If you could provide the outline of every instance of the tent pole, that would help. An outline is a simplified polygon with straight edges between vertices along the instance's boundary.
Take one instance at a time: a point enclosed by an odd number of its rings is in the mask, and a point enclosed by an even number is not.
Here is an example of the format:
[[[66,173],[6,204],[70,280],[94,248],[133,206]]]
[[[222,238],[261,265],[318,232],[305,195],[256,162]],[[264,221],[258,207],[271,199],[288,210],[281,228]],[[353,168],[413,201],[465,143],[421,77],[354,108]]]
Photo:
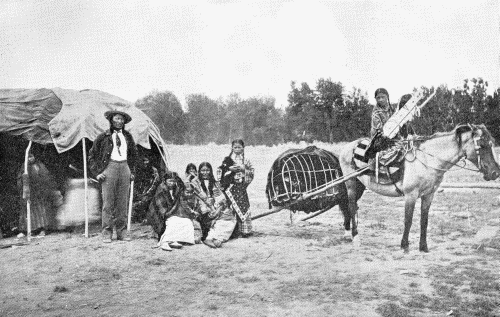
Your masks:
[[[31,195],[30,194],[27,198],[26,202],[27,206],[27,240],[31,242],[31,198],[30,200]],[[30,140],[25,153],[24,176],[25,174],[26,176],[22,179],[27,181],[27,184],[22,184],[24,185],[22,186],[27,185],[29,189],[28,161],[30,149],[32,145],[32,141]]]
[[[87,168],[87,164],[86,145],[85,138],[82,138],[83,163],[84,179],[84,191],[85,195],[84,200],[85,225],[85,237],[88,238],[89,236],[89,231],[88,233],[89,226],[88,205],[88,197]]]
[[[134,185],[134,181],[132,180],[130,184],[130,194],[128,208],[127,228],[127,231],[130,235],[131,225],[131,218],[133,206],[133,201]]]

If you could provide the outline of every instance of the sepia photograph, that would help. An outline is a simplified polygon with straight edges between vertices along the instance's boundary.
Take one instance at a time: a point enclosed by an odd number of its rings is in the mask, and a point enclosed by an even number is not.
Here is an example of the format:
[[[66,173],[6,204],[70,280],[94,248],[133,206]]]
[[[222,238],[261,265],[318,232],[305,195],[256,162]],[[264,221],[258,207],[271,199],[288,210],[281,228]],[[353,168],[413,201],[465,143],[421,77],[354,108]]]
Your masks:
[[[209,316],[470,317],[500,317],[500,4],[498,0],[251,0],[4,0],[0,2],[0,292],[0,316],[160,316],[183,317]]]

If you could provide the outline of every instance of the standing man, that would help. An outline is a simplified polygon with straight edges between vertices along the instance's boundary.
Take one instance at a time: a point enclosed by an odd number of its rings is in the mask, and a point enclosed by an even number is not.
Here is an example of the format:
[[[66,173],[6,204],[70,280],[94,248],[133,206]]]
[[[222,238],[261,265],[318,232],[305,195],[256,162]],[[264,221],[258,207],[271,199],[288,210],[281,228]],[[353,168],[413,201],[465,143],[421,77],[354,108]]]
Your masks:
[[[110,129],[100,134],[94,142],[89,154],[89,166],[91,174],[101,183],[103,204],[102,213],[102,237],[104,243],[110,243],[112,238],[113,230],[113,225],[116,230],[117,240],[123,240],[130,241],[130,237],[125,233],[127,222],[127,209],[130,190],[130,182],[134,180],[136,162],[137,158],[137,149],[133,138],[129,132],[124,129],[125,125],[131,121],[131,117],[127,113],[116,110],[106,111],[104,115],[110,123]]]

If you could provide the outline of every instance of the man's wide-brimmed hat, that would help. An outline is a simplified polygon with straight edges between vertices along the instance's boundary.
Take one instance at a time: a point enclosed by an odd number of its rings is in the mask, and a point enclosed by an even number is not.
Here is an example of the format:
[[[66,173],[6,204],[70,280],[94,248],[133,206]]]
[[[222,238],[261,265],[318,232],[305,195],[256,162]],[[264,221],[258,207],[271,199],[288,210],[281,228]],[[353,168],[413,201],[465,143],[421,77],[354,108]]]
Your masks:
[[[104,113],[105,118],[109,120],[111,120],[112,119],[114,115],[119,114],[123,116],[125,121],[125,124],[129,123],[132,119],[130,115],[122,111],[118,110],[109,110]]]

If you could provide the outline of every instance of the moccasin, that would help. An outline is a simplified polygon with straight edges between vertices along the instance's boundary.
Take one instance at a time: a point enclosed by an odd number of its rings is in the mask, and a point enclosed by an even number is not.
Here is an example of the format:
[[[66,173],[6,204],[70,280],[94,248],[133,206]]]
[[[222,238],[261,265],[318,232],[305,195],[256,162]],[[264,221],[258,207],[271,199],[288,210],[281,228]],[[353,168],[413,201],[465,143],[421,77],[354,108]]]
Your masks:
[[[171,248],[180,249],[184,246],[183,245],[177,242],[171,242],[173,243],[169,243],[169,245]]]
[[[165,251],[172,251],[172,248],[166,243],[165,243],[161,245],[160,244],[159,248]]]
[[[212,248],[217,248],[217,247],[214,243],[214,241],[210,239],[207,239],[203,241],[204,244]]]

